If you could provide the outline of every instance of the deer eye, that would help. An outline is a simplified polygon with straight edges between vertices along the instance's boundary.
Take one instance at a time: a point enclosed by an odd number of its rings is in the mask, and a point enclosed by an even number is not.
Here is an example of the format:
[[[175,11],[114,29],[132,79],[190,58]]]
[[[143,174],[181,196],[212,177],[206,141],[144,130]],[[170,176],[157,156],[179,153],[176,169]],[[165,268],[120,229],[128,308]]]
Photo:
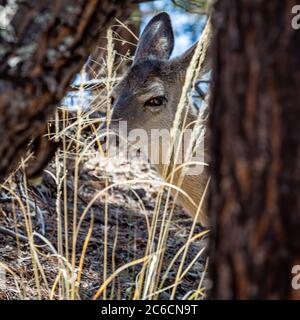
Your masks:
[[[164,96],[157,96],[159,97],[155,97],[150,99],[145,102],[145,106],[152,107],[158,107],[164,104],[167,100]]]

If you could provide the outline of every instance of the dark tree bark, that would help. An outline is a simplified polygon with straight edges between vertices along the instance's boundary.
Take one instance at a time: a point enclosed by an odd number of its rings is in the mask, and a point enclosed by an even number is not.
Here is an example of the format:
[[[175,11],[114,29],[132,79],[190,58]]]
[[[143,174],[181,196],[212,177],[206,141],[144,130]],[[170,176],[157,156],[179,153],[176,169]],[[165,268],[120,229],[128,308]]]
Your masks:
[[[293,265],[300,264],[300,89],[300,31],[294,30],[291,25],[291,8],[298,1],[288,0],[260,1],[251,0],[223,0],[216,2],[213,22],[215,30],[214,82],[213,95],[211,106],[211,129],[212,187],[210,199],[210,209],[212,233],[210,275],[213,281],[212,298],[228,299],[233,298],[241,299],[300,298],[300,290],[293,290],[291,283]]]
[[[43,130],[46,121],[64,95],[73,77],[81,68],[90,53],[94,50],[101,35],[105,35],[106,29],[112,22],[115,17],[119,17],[124,9],[128,8],[131,3],[139,1],[127,0],[123,1],[113,0],[47,0],[45,1],[16,1],[16,7],[11,8],[13,12],[11,21],[5,28],[0,24],[0,140],[0,181],[4,178],[16,165],[25,152],[30,140],[38,135]],[[1,1],[1,10],[5,10],[11,4],[6,1]]]

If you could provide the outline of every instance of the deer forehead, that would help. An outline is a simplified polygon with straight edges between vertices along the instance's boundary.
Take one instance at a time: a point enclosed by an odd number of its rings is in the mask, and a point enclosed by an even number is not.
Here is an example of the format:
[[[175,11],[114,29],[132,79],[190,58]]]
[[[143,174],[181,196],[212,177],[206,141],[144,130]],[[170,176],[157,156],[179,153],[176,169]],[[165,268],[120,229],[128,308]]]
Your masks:
[[[170,75],[170,69],[167,63],[162,61],[152,60],[146,60],[134,65],[130,68],[128,72],[117,86],[114,91],[117,96],[123,94],[124,92],[129,93],[129,92],[134,95],[138,94],[143,95],[149,95],[152,91],[152,94],[163,95],[166,87],[166,84]]]

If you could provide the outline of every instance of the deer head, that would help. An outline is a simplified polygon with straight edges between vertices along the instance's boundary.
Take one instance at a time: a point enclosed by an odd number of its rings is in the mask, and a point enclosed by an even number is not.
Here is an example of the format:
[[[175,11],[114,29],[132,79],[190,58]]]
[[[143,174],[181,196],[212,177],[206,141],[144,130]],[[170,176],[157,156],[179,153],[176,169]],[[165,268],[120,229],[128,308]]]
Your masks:
[[[185,79],[185,74],[188,66],[193,56],[195,45],[180,57],[169,60],[171,54],[174,46],[174,37],[170,19],[168,13],[160,13],[151,20],[146,27],[139,41],[135,57],[132,66],[119,84],[114,89],[112,96],[113,113],[112,116],[112,129],[117,121],[123,120],[127,121],[128,131],[138,128],[142,128],[149,132],[152,128],[161,129],[171,129]]]
[[[115,87],[112,94],[112,104],[113,110],[110,124],[110,128],[114,131],[118,131],[120,121],[126,122],[128,132],[138,129],[143,129],[146,133],[148,137],[152,137],[151,131],[156,130],[171,130],[174,120],[177,108],[182,92],[182,88],[184,84],[186,72],[195,51],[196,45],[193,46],[183,54],[177,58],[169,59],[174,46],[174,37],[169,15],[166,13],[160,13],[153,18],[147,25],[140,38],[132,65],[121,81]],[[193,194],[199,204],[198,194],[201,196],[207,177],[202,175],[200,183],[198,178],[192,178],[183,180],[183,187],[190,188],[189,192]],[[193,122],[196,118],[192,110],[190,110],[187,117],[187,124]],[[195,206],[183,205],[191,212],[196,212]],[[163,166],[158,162],[158,171],[162,172]],[[204,219],[202,214],[201,224],[204,224]],[[150,145],[148,140],[148,150]],[[192,186],[188,185],[192,182]]]

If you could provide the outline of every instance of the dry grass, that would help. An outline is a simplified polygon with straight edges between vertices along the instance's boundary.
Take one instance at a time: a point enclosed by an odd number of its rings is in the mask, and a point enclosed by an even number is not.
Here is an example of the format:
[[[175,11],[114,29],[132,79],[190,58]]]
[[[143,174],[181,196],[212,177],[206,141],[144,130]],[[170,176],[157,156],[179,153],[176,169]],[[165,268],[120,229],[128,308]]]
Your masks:
[[[207,261],[205,249],[207,244],[207,232],[200,227],[175,204],[170,194],[170,189],[181,187],[165,183],[150,166],[148,162],[143,160],[119,158],[109,159],[101,149],[97,129],[110,118],[110,92],[117,78],[111,32],[109,33],[106,64],[103,70],[106,85],[97,89],[92,104],[93,110],[85,111],[81,108],[85,99],[83,82],[79,87],[79,107],[77,113],[72,115],[63,112],[57,113],[53,123],[56,127],[56,134],[50,139],[61,139],[61,147],[57,152],[55,158],[44,172],[42,185],[30,186],[22,169],[26,164],[27,160],[22,163],[20,169],[3,184],[0,193],[1,226],[21,236],[16,238],[12,235],[0,233],[0,271],[0,299],[203,299],[205,295]],[[186,83],[174,125],[178,127],[180,118],[187,110],[183,104],[190,102],[188,88],[197,76],[198,67],[201,62],[201,48],[199,47],[187,75]],[[102,118],[93,118],[93,111],[98,109],[106,110],[106,116]]]

